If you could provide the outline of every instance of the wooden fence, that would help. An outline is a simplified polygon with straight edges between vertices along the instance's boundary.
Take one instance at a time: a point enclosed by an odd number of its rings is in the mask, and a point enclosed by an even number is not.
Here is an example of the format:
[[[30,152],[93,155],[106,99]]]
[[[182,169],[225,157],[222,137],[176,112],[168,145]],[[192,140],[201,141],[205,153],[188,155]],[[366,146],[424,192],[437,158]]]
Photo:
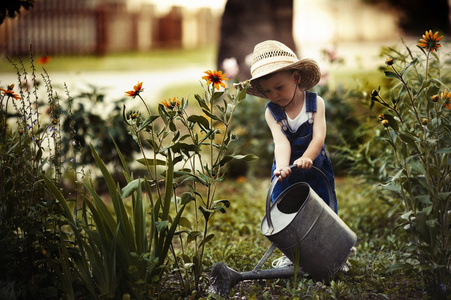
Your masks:
[[[154,5],[143,5],[137,10],[128,10],[124,3],[101,2],[94,5],[89,5],[90,1],[70,0],[41,0],[29,11],[24,11],[16,19],[6,19],[0,27],[0,54],[9,55],[20,55],[29,54],[31,44],[35,53],[44,55],[65,54],[101,54],[136,51],[146,51],[159,48],[201,47],[218,41],[220,16],[216,15],[209,9],[200,9],[194,12],[174,6],[167,15],[158,15]]]

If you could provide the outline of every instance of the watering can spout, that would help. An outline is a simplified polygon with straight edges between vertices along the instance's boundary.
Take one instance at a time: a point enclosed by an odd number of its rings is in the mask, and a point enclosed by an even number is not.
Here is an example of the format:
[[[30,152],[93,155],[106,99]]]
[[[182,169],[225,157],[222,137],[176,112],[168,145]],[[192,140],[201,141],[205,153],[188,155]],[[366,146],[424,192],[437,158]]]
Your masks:
[[[223,263],[216,263],[213,268],[211,273],[211,277],[212,281],[211,287],[211,291],[222,296],[227,296],[232,288],[241,281],[246,280],[267,279],[286,278],[290,278],[294,276],[295,270],[293,266],[284,267],[282,268],[268,269],[256,271],[252,271],[244,272],[240,273],[228,267]]]

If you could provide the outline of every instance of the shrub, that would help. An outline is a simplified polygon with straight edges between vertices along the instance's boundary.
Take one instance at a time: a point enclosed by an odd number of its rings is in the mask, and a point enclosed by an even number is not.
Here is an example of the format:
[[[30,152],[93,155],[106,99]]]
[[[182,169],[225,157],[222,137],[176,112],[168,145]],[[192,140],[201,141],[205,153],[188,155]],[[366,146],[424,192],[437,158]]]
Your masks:
[[[405,45],[405,50],[388,49],[385,75],[392,80],[390,89],[387,93],[379,88],[371,93],[371,106],[378,104],[383,110],[379,117],[382,130],[371,144],[386,142],[389,147],[385,148],[366,146],[375,158],[372,162],[378,171],[379,178],[383,181],[383,188],[390,191],[404,210],[397,226],[405,230],[410,241],[408,258],[390,267],[389,271],[403,270],[419,272],[422,276],[428,293],[435,298],[445,298],[450,295],[451,283],[451,246],[450,242],[451,212],[451,156],[451,109],[449,89],[451,78],[447,72],[449,61],[444,62],[437,52],[441,37],[428,31],[418,45],[419,51],[415,52]]]

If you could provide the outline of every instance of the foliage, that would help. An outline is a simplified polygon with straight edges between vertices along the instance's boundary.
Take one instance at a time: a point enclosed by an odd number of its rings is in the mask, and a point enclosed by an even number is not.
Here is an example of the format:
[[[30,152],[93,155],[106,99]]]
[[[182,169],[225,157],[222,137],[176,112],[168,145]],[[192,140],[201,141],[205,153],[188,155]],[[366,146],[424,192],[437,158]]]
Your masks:
[[[20,12],[22,8],[26,10],[28,10],[34,6],[35,0],[8,0],[10,1],[5,1],[0,4],[0,24],[2,24],[4,20],[8,17],[11,18],[15,18]]]
[[[94,86],[90,86],[90,91],[82,92],[70,98],[70,102],[60,107],[62,134],[61,139],[62,149],[62,153],[71,153],[74,146],[79,149],[79,159],[78,163],[86,166],[95,164],[89,144],[94,146],[99,155],[106,164],[112,163],[116,166],[120,166],[121,163],[116,154],[110,150],[115,148],[115,142],[122,151],[122,155],[127,162],[130,162],[139,149],[128,132],[121,115],[121,108],[125,99],[124,98],[106,103],[104,95],[100,89]]]
[[[64,265],[62,271],[66,295],[72,298],[76,296],[72,276],[79,279],[88,293],[93,297],[99,295],[106,298],[119,297],[130,294],[139,299],[165,295],[174,291],[163,283],[173,276],[178,285],[177,293],[183,294],[198,290],[201,276],[204,272],[203,263],[206,245],[215,235],[209,232],[208,226],[215,212],[224,212],[231,203],[225,199],[217,199],[215,193],[216,185],[224,179],[223,166],[233,159],[254,159],[254,155],[241,155],[229,154],[228,147],[235,138],[229,127],[237,105],[245,98],[247,86],[232,95],[227,90],[216,91],[213,84],[205,86],[205,97],[195,96],[198,106],[205,115],[187,114],[188,100],[165,100],[158,107],[158,115],[153,115],[141,96],[142,83],[138,83],[131,91],[125,92],[132,97],[138,97],[142,100],[149,115],[145,118],[137,111],[127,112],[124,106],[124,119],[130,128],[130,133],[139,146],[143,157],[139,162],[145,166],[147,173],[144,179],[134,178],[118,145],[116,147],[122,164],[127,185],[121,189],[114,180],[95,148],[91,146],[92,154],[106,182],[113,207],[111,212],[88,180],[83,184],[91,197],[84,197],[82,207],[70,207],[69,202],[48,177],[43,177],[53,196],[61,203],[71,230],[64,230],[65,237],[70,242],[65,242],[61,252],[64,258],[71,263]],[[191,219],[184,212],[189,202],[195,202]],[[141,188],[143,183],[149,199],[149,204]],[[131,197],[131,207],[127,208],[125,199]]]
[[[384,189],[391,192],[395,200],[394,205],[403,207],[404,211],[398,223],[398,228],[404,229],[409,237],[408,256],[391,267],[391,271],[415,271],[422,275],[427,290],[434,298],[445,298],[449,295],[451,287],[451,250],[449,229],[451,225],[450,211],[451,197],[451,166],[450,162],[451,144],[451,113],[447,91],[451,79],[448,72],[448,59],[442,64],[442,58],[432,51],[440,39],[431,34],[431,42],[426,50],[419,46],[420,51],[414,52],[406,44],[404,52],[396,49],[387,49],[388,58],[386,62],[388,69],[385,73],[392,81],[390,91],[384,92],[379,88],[371,93],[371,107],[377,104],[383,109],[379,117],[383,130],[377,131],[375,140],[369,142],[364,146],[370,160],[366,160],[366,164],[371,160],[374,173],[382,181]],[[386,142],[390,147],[381,147],[380,141]]]
[[[124,113],[124,117],[130,127],[130,131],[140,147],[143,157],[138,161],[145,166],[150,183],[156,185],[162,180],[166,179],[170,172],[174,172],[175,179],[173,192],[175,212],[180,212],[179,202],[190,198],[194,200],[195,205],[191,220],[185,217],[181,217],[176,234],[178,241],[177,249],[173,249],[174,260],[173,265],[179,272],[181,277],[186,279],[183,290],[187,291],[193,288],[198,291],[199,281],[203,271],[203,260],[206,244],[213,239],[214,234],[209,233],[209,223],[216,212],[225,212],[230,203],[228,199],[218,199],[215,193],[217,184],[226,178],[222,168],[234,159],[245,160],[255,160],[255,155],[238,155],[229,151],[229,145],[236,140],[236,134],[231,131],[231,122],[238,104],[245,98],[247,86],[237,89],[235,95],[231,94],[227,88],[222,91],[217,90],[218,85],[224,85],[222,72],[207,71],[203,79],[207,80],[207,85],[203,87],[205,96],[195,95],[197,106],[191,110],[202,112],[202,114],[188,113],[188,99],[179,101],[177,97],[163,101],[158,106],[158,115],[152,113],[140,95],[142,83],[135,85],[134,90],[126,93],[133,97],[139,97],[145,105],[148,115],[145,119],[140,113],[134,112]],[[169,204],[161,207],[162,221],[167,222],[170,208]],[[152,151],[149,158],[145,150],[148,146]],[[191,287],[189,273],[193,275],[194,283]],[[161,199],[160,189],[157,189],[157,199]]]
[[[19,82],[19,94],[15,93],[14,83],[1,89],[0,100],[0,218],[0,299],[58,298],[60,294],[57,288],[59,280],[54,270],[58,265],[58,246],[60,237],[56,228],[63,224],[59,217],[61,211],[56,202],[45,195],[45,188],[39,174],[46,172],[53,180],[58,181],[61,173],[61,163],[59,153],[59,121],[54,113],[50,114],[48,119],[42,117],[38,109],[37,80],[31,58],[32,74],[26,74],[24,63],[15,64]],[[48,107],[55,107],[59,106],[47,77],[43,75],[46,84]]]

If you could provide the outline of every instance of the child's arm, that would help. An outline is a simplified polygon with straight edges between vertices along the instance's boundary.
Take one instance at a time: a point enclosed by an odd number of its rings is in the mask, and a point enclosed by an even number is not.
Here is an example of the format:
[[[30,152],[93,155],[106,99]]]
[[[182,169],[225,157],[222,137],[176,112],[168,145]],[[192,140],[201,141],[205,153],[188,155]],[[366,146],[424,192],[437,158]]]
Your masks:
[[[317,96],[317,111],[314,118],[313,133],[312,140],[306,150],[302,156],[294,161],[294,164],[300,168],[309,169],[313,166],[313,162],[320,152],[324,144],[326,135],[325,105],[324,101],[321,97]]]
[[[276,168],[274,172],[274,175],[282,177],[278,180],[281,181],[287,177],[291,174],[291,169],[288,167],[289,165],[291,153],[291,148],[290,143],[286,137],[283,133],[281,129],[281,125],[277,123],[269,109],[266,109],[265,114],[265,118],[268,125],[271,131],[273,139],[274,145],[274,152],[276,164]]]

